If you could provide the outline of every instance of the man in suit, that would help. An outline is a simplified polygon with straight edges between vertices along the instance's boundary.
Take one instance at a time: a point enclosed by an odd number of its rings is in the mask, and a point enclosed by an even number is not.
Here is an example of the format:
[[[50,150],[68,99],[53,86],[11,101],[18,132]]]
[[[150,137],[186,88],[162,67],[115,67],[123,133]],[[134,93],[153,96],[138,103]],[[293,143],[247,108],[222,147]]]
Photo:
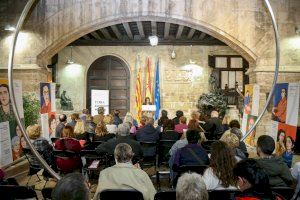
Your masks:
[[[207,139],[214,140],[214,139],[218,139],[222,136],[223,132],[222,123],[220,119],[219,118],[219,113],[215,110],[211,112],[211,117],[203,126],[204,130],[209,133],[206,135]]]

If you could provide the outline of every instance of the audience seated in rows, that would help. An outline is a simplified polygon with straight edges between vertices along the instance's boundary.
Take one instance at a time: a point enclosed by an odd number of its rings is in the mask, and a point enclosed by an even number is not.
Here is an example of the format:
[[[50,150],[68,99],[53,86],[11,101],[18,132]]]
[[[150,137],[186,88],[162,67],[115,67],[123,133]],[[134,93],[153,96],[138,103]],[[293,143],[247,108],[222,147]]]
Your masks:
[[[83,175],[79,173],[69,173],[61,178],[56,185],[52,193],[52,200],[90,200],[90,193],[89,189],[88,184]]]
[[[168,118],[167,114],[168,116],[168,112],[166,110],[162,110],[161,112],[161,116],[158,121],[158,126],[162,127],[166,122],[169,118]]]
[[[147,120],[146,125],[142,128],[140,128],[137,132],[137,133],[136,137],[138,141],[153,142],[157,142],[159,140],[159,136],[160,134],[159,130],[155,129],[154,126],[154,119],[152,118],[147,118]]]
[[[66,150],[78,153],[82,150],[82,148],[78,140],[76,138],[75,140],[75,135],[72,127],[70,126],[65,126],[63,130],[62,137],[55,142],[55,149],[58,150],[66,151]],[[56,162],[57,168],[66,173],[71,172],[75,170],[80,170],[82,166],[82,164],[80,156],[79,155],[71,158],[56,158]]]
[[[98,200],[100,195],[101,191],[108,189],[135,189],[143,194],[144,200],[153,200],[155,195],[156,191],[147,173],[140,169],[136,167],[132,164],[132,159],[134,154],[130,145],[125,143],[121,143],[116,146],[114,152],[114,156],[116,161],[116,165],[105,169],[100,172],[97,190],[95,193],[94,200]]]
[[[293,182],[293,177],[292,177],[289,169],[285,163],[283,162],[282,158],[272,154],[275,148],[275,144],[274,140],[271,136],[265,135],[263,135],[258,138],[257,143],[257,153],[260,159],[256,160],[259,164],[265,171],[269,177],[270,185],[273,187],[286,186],[290,186]]]
[[[219,113],[216,111],[212,111],[211,113],[211,117],[203,126],[204,129],[207,133],[206,137],[210,140],[215,140],[220,138],[223,133],[222,124],[221,120],[219,118]]]
[[[52,151],[53,153],[53,148],[45,138],[41,137],[41,128],[40,126],[36,124],[37,125],[32,125],[28,126],[26,130],[31,141],[36,150],[38,151],[47,163],[49,165],[53,165],[53,158]],[[35,166],[40,166],[40,162],[38,160],[35,156],[30,154],[31,155],[28,155],[31,164]]]
[[[95,129],[95,134],[93,140],[94,141],[109,141],[107,140],[111,139],[115,137],[115,134],[112,134],[108,132],[105,124],[102,120],[101,122],[98,123]]]
[[[222,141],[223,141],[228,144],[229,147],[233,152],[237,162],[241,160],[246,158],[246,155],[238,148],[239,146],[239,142],[240,142],[238,137],[234,134],[230,132],[229,133],[223,134],[221,138],[219,139]]]
[[[180,123],[179,120],[181,116],[184,116],[183,111],[179,110],[177,111],[176,112],[176,117],[172,119],[175,125],[179,124]]]
[[[76,123],[79,118],[79,114],[77,113],[73,113],[72,115],[71,113],[70,119],[71,117],[71,121],[66,124],[67,125],[71,126],[73,129],[75,127]]]
[[[110,113],[109,115],[105,116],[103,120],[103,121],[106,125],[107,131],[111,134],[116,134],[117,130],[117,125],[113,124],[114,120],[113,122],[113,117]],[[101,122],[100,120],[99,122]]]
[[[203,179],[206,185],[207,190],[211,190],[232,189],[237,189],[234,184],[236,183],[235,178],[233,174],[233,169],[236,163],[236,158],[235,160],[234,154],[232,150],[225,142],[221,141],[217,141],[212,144],[211,149],[210,163],[209,168],[206,169],[203,175]]]
[[[162,133],[161,132],[161,136],[160,139],[163,140],[177,140],[181,137],[180,136],[177,132],[174,131],[175,126],[173,121],[169,119],[170,120],[166,120],[164,125],[164,129]]]
[[[95,149],[97,153],[101,153],[106,152],[109,154],[113,154],[114,152],[114,150],[119,143],[125,143],[131,146],[132,149],[134,153],[137,158],[142,158],[143,154],[140,144],[136,141],[130,136],[129,128],[128,124],[123,124],[125,123],[121,124],[120,124],[117,129],[117,133],[116,138],[111,139],[106,142],[102,144],[101,144]]]
[[[208,194],[205,183],[200,175],[196,173],[184,173],[178,180],[177,186],[176,189],[176,200],[208,200]]]
[[[93,116],[93,121],[96,125],[97,124],[101,121],[103,121],[104,117],[104,110],[105,112],[104,107],[98,107],[97,111],[98,113],[98,114]]]
[[[187,122],[187,118],[183,116],[179,118],[180,123],[176,125],[175,126],[174,131],[180,134],[181,135],[183,134],[183,130],[188,128]]]
[[[65,114],[61,114],[59,117],[59,123],[56,127],[55,132],[55,137],[58,138],[62,137],[62,133],[63,129],[65,126],[67,122],[67,116]]]
[[[229,132],[230,132],[236,135],[238,138],[240,142],[239,143],[239,147],[238,147],[244,154],[247,153],[247,149],[244,141],[241,141],[243,135],[240,129],[240,122],[239,124],[238,120],[231,120],[229,124],[230,129],[226,131],[223,135]]]
[[[86,132],[90,134],[95,134],[95,131],[96,125],[93,121],[93,117],[90,115],[86,115],[86,121],[81,120],[84,121],[82,122],[86,124]]]
[[[247,200],[251,199],[256,200],[263,200],[267,199],[269,200],[273,200],[277,199],[275,195],[272,192],[269,184],[269,180],[268,176],[265,171],[259,164],[256,160],[252,159],[245,159],[236,164],[236,165],[233,171],[234,174],[237,178],[237,185],[242,192],[243,193],[235,197],[236,200]]]

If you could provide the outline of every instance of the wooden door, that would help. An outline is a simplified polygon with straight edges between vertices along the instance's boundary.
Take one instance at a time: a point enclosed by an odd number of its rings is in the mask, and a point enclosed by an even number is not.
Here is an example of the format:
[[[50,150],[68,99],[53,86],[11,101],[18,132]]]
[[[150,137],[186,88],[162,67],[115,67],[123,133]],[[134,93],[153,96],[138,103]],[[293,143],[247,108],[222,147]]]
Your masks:
[[[120,59],[114,56],[105,56],[99,58],[93,62],[88,71],[87,76],[87,108],[91,109],[91,89],[105,90],[109,90],[109,105],[110,113],[115,109],[121,110],[121,116],[125,116],[126,112],[130,110],[130,75],[129,70],[126,64]]]

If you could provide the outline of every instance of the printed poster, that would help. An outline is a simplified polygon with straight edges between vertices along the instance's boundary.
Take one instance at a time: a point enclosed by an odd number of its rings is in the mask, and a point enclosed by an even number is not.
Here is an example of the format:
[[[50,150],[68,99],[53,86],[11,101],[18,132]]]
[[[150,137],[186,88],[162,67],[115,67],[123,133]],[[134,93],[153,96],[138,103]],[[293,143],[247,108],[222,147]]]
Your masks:
[[[256,116],[258,116],[259,106],[259,94],[260,90],[259,85],[255,84],[247,84],[249,85],[245,85],[244,103],[244,114]]]
[[[247,125],[244,126],[245,129],[243,131],[244,134],[248,132],[250,129],[255,123],[257,119],[257,116],[249,115],[245,115],[246,124],[244,120],[243,123]],[[256,129],[254,129],[246,138],[244,141],[245,143],[246,144],[250,146],[255,147],[256,145]]]
[[[109,114],[109,90],[91,90],[91,112],[92,116],[94,116],[98,114],[97,109],[102,106],[103,108],[104,106],[105,113],[104,113],[105,115]]]
[[[17,154],[20,150],[20,145],[14,145],[12,149],[9,126],[9,122],[8,121],[6,122],[1,122],[0,125],[0,164],[1,167],[9,164],[14,161],[13,160],[12,150],[17,152]]]

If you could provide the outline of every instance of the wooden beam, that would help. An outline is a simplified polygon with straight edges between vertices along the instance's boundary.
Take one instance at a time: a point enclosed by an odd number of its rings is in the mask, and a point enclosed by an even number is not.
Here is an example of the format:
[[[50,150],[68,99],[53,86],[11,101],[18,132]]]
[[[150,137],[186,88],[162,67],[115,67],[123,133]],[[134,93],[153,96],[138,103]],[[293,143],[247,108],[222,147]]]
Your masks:
[[[96,39],[99,40],[101,40],[101,38],[95,30],[94,32],[89,33]]]
[[[142,23],[143,22],[139,21],[137,23],[138,30],[141,37],[143,40],[145,37],[145,36]]]
[[[133,39],[133,36],[130,28],[129,23],[123,23],[123,25],[127,34],[127,36],[131,39]]]
[[[207,34],[202,32],[199,37],[199,40],[203,40],[206,35]]]
[[[106,28],[102,28],[101,30],[100,28],[100,32],[104,35],[105,39],[111,40],[112,38],[107,29]]]
[[[191,28],[190,29],[190,30],[188,34],[187,39],[192,39],[193,36],[195,32],[195,29]]]
[[[112,25],[111,27],[113,31],[117,38],[117,39],[122,40],[123,39],[121,34],[118,29],[116,25]]]
[[[181,37],[182,32],[184,27],[183,25],[179,25],[176,36],[176,39],[180,39]]]
[[[158,36],[157,35],[157,25],[156,21],[151,21],[152,35]]]
[[[86,40],[90,40],[90,37],[88,35],[84,35],[83,38]]]
[[[165,23],[164,32],[164,39],[168,39],[169,38],[170,24],[171,23]]]

